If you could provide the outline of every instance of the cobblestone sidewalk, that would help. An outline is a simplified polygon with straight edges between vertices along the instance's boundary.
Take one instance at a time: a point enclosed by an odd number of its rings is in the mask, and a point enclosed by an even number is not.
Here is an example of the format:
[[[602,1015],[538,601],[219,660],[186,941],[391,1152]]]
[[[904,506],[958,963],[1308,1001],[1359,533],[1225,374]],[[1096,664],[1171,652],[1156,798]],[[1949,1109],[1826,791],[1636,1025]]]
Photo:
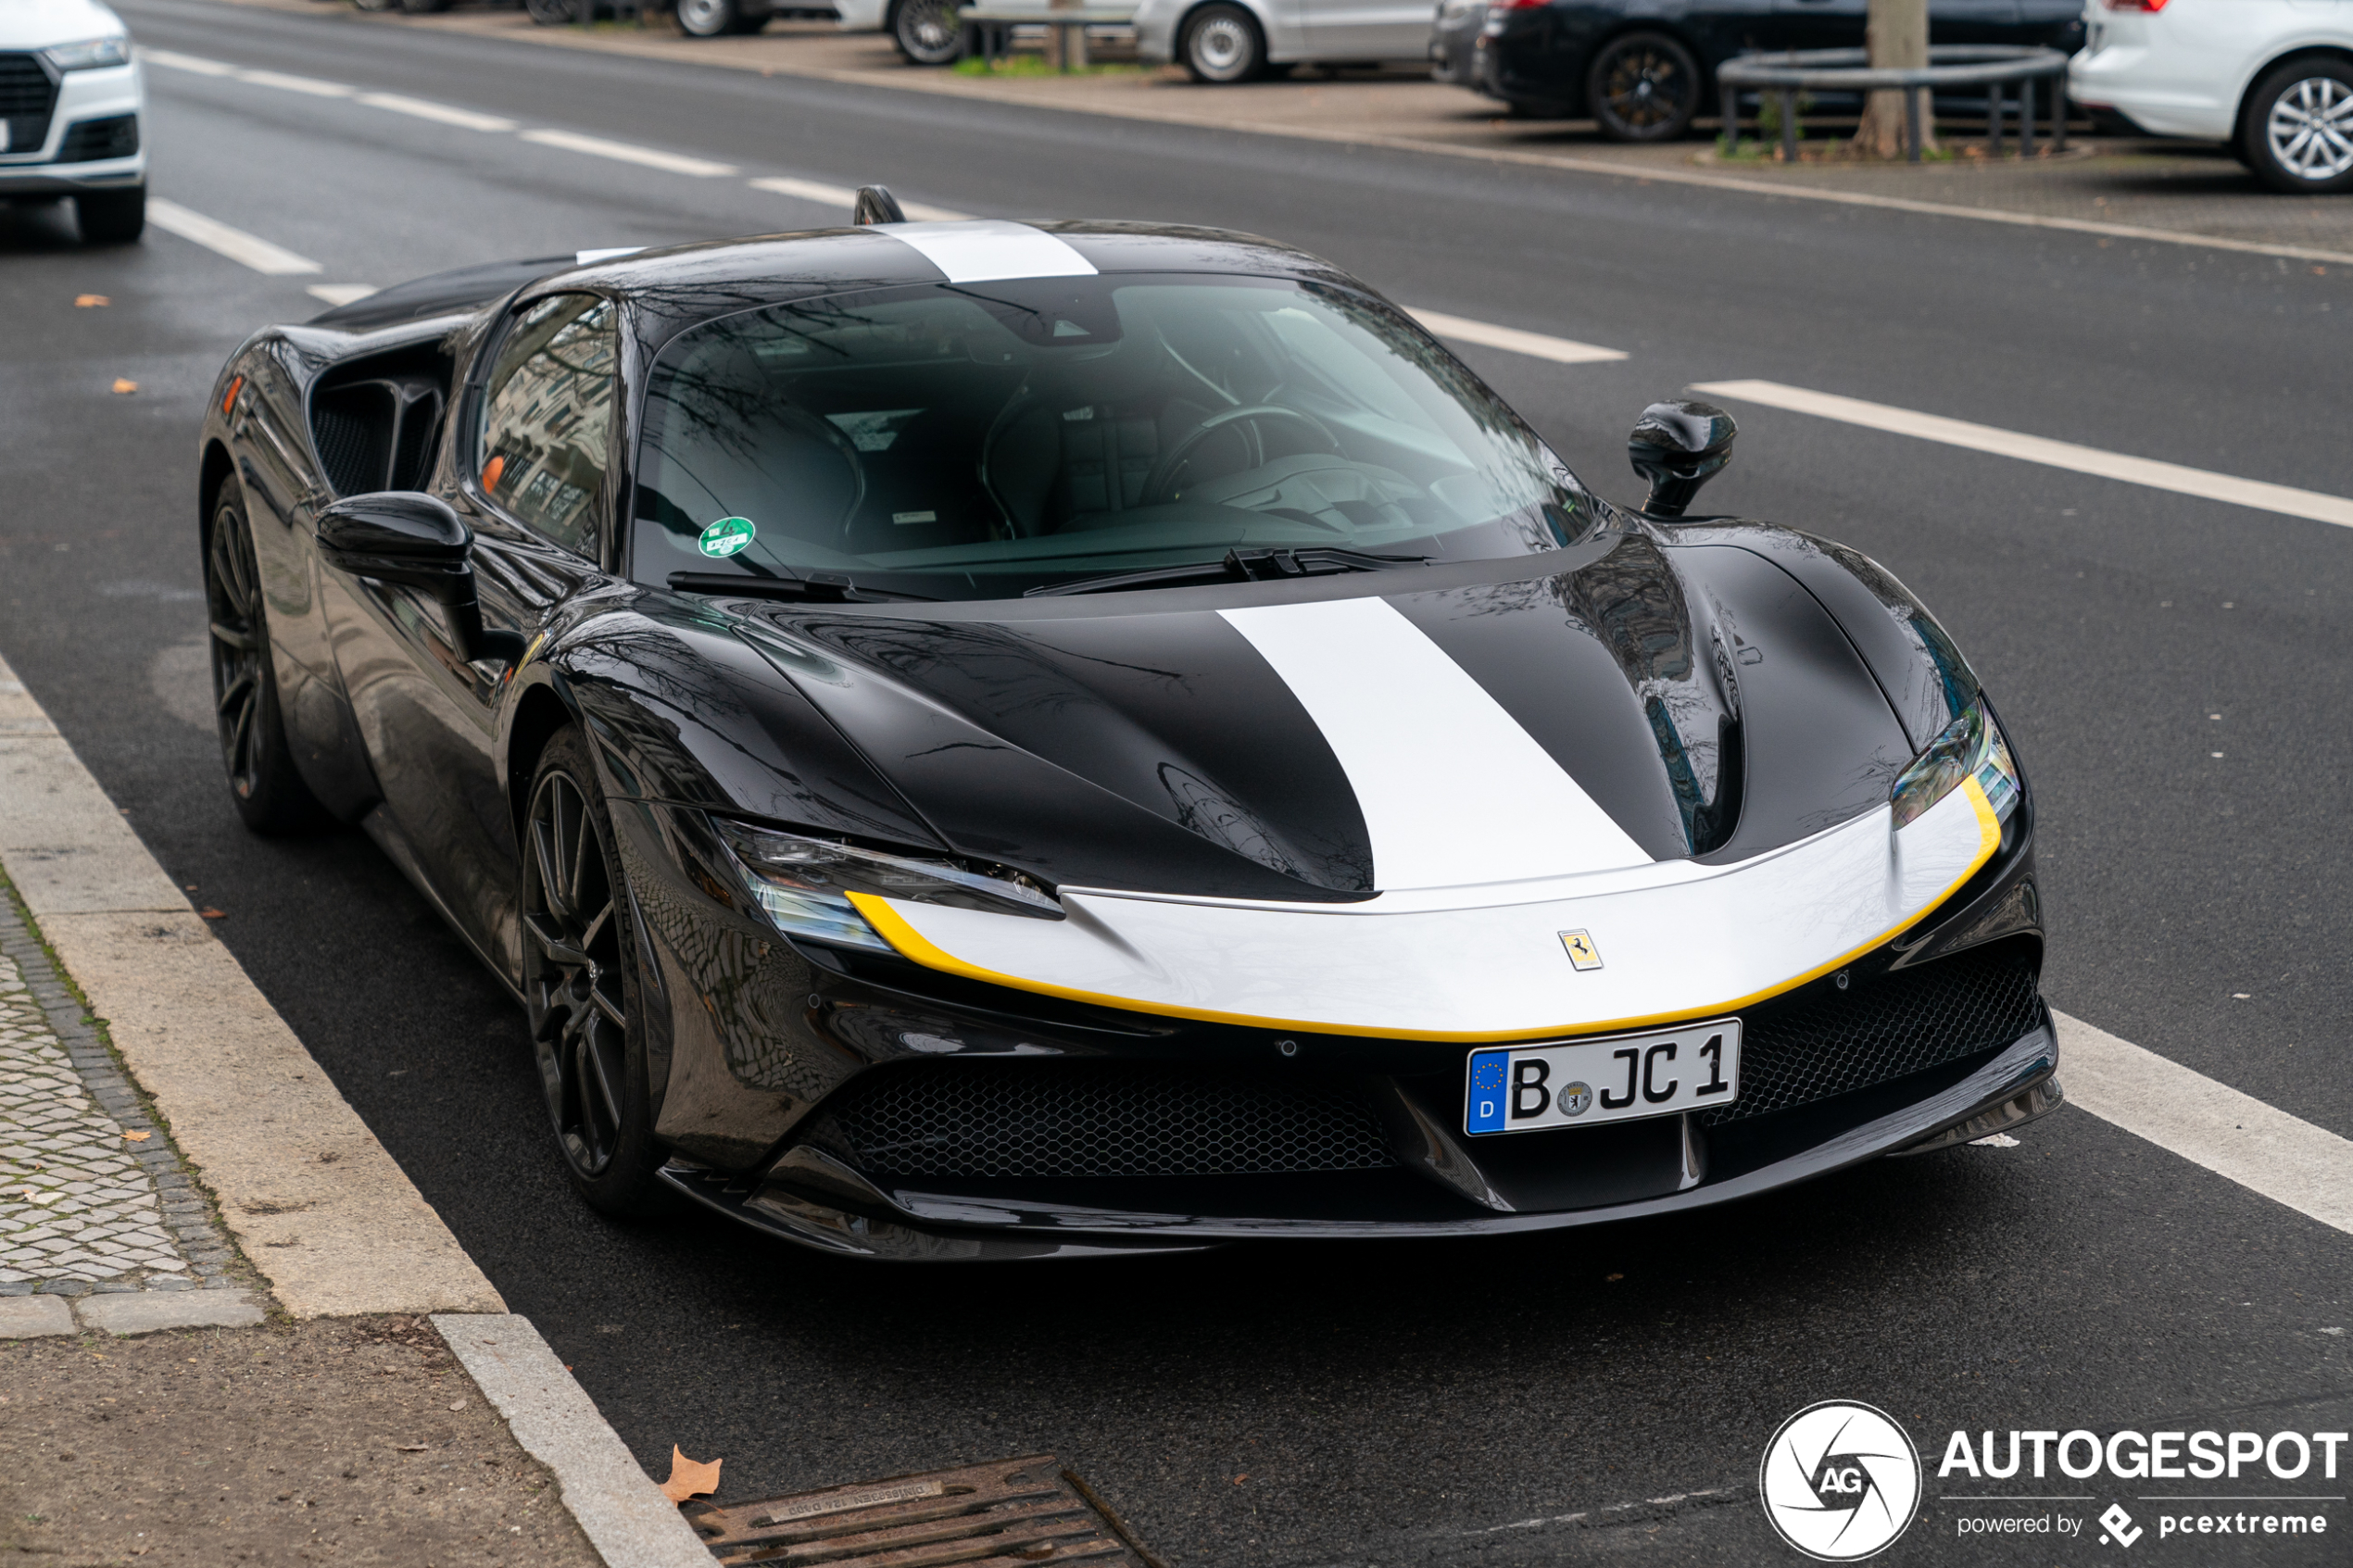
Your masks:
[[[246,1284],[162,1130],[155,1125],[5,892],[0,890],[0,1297],[232,1288]]]

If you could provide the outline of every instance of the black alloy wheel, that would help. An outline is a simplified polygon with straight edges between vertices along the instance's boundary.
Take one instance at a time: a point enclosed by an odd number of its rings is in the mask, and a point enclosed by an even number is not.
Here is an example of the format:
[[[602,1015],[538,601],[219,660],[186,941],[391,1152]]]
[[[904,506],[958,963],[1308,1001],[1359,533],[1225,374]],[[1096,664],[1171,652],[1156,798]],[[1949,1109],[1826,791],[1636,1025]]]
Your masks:
[[[1191,80],[1203,84],[1229,84],[1255,80],[1267,72],[1265,44],[1255,19],[1242,6],[1221,3],[1202,6],[1186,19],[1178,55]]]
[[[2353,64],[2329,57],[2309,57],[2289,61],[2266,76],[2249,94],[2238,141],[2241,156],[2259,179],[2273,190],[2295,194],[2333,194],[2353,189]]]
[[[206,550],[205,587],[218,733],[233,803],[247,828],[263,834],[291,833],[314,825],[323,813],[296,768],[283,732],[257,559],[239,487],[233,479],[224,482],[217,497]]]
[[[83,243],[97,245],[130,244],[141,239],[145,220],[146,193],[144,184],[124,190],[83,192],[74,197],[78,225]]]
[[[891,14],[890,30],[898,50],[908,63],[931,67],[950,66],[970,53],[970,31],[956,14],[963,0],[899,0]]]
[[[1587,103],[1604,135],[1613,141],[1637,143],[1666,142],[1684,136],[1699,107],[1703,81],[1696,62],[1685,45],[1663,32],[1633,32],[1610,41],[1595,57],[1587,79]]]
[[[553,1126],[574,1186],[592,1206],[610,1214],[639,1214],[660,1207],[662,1195],[655,1173],[661,1160],[652,1133],[636,995],[635,929],[626,888],[615,872],[610,831],[586,746],[576,729],[566,729],[550,741],[535,776],[525,824],[521,909],[524,988],[539,1075]]]

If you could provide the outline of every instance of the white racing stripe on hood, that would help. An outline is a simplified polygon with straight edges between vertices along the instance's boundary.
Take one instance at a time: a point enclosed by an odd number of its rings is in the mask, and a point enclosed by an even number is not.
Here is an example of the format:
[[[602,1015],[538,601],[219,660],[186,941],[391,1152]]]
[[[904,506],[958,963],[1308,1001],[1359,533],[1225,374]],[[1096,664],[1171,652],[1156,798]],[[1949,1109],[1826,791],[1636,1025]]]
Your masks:
[[[1303,705],[1345,771],[1369,830],[1375,887],[1388,891],[1567,875],[1651,863],[1651,858],[1474,679],[1406,617],[1378,596],[1220,611],[1272,667]]]
[[[941,270],[951,282],[963,283],[1042,277],[1096,275],[1097,269],[1064,241],[1028,225],[1003,220],[979,220],[955,222],[908,222],[875,226],[875,231],[912,246]]]

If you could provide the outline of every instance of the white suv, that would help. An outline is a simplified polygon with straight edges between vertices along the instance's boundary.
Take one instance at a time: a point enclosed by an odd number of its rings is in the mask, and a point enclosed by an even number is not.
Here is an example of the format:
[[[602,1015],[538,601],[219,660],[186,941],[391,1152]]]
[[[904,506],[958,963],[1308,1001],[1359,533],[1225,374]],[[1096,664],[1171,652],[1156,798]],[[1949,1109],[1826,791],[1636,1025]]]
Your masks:
[[[74,201],[83,240],[94,244],[137,241],[144,228],[146,165],[142,135],[143,82],[123,22],[97,0],[0,0],[0,201],[45,201],[69,195]]]
[[[2082,105],[2116,110],[2150,134],[2223,140],[2261,179],[2277,190],[2309,194],[2353,190],[2353,0],[2087,0],[2087,44],[2070,65],[2070,94]]]

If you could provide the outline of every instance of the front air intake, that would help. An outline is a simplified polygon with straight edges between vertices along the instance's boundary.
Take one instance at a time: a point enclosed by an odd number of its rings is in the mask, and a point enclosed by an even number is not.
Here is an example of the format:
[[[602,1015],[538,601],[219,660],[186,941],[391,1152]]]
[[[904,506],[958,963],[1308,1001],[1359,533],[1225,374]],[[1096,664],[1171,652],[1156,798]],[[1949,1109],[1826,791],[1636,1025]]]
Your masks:
[[[1240,1077],[1234,1070],[1093,1061],[925,1062],[888,1065],[865,1074],[828,1101],[826,1118],[863,1172],[876,1177],[1057,1177],[1252,1175],[1360,1171],[1393,1165],[1370,1106],[1353,1088],[1328,1082]]]

